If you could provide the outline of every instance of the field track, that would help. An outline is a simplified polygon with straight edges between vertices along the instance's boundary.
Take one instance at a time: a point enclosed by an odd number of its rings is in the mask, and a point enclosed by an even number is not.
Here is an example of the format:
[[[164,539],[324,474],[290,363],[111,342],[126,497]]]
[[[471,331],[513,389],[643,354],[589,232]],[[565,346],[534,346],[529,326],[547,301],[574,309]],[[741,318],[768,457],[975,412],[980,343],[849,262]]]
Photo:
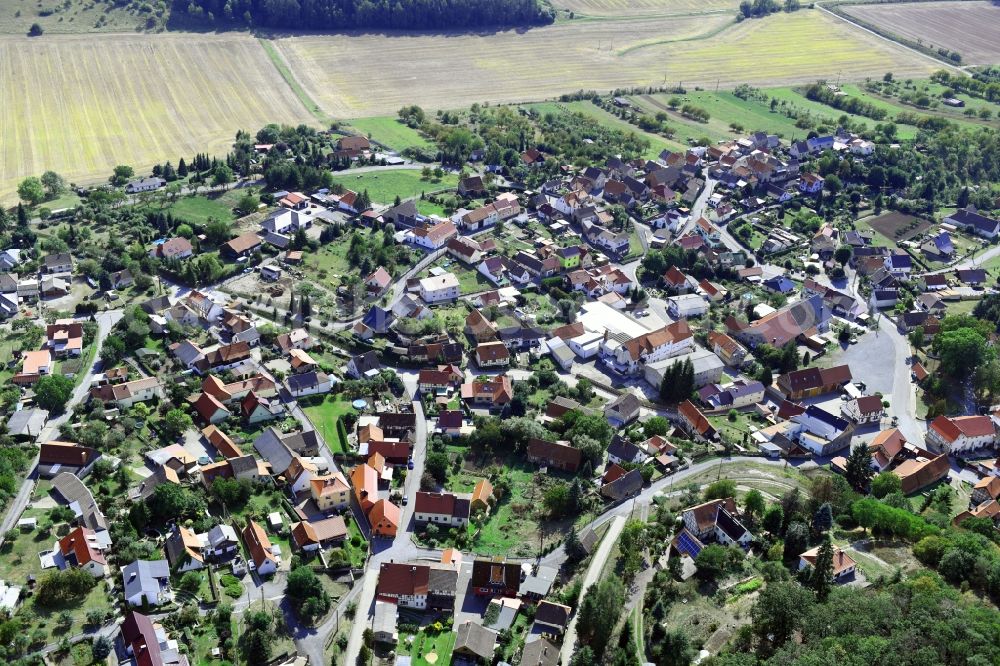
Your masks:
[[[944,48],[962,54],[962,64],[971,65],[1000,64],[1000,5],[992,2],[934,2],[903,4],[874,4],[845,6],[841,8],[848,15],[877,26],[895,35],[933,49]]]
[[[744,22],[717,32],[732,19],[726,15],[643,20],[566,22],[517,34],[509,32],[480,35],[430,36],[343,35],[290,37],[277,40],[278,47],[310,96],[332,116],[346,118],[391,114],[405,104],[416,103],[431,109],[462,107],[477,101],[506,102],[534,101],[581,89],[608,90],[622,86],[675,84],[729,87],[745,82],[772,86],[809,82],[821,78],[857,80],[891,71],[900,76],[925,76],[936,69],[933,62],[818,11],[803,10]],[[696,40],[697,35],[718,32],[708,40]]]
[[[0,37],[0,138],[0,197],[8,201],[19,179],[53,168],[70,180],[90,181],[104,177],[117,164],[129,164],[139,169],[167,160],[175,164],[180,156],[190,158],[195,152],[224,153],[239,128],[254,131],[267,122],[306,123],[316,122],[291,92],[254,37],[244,36],[169,35],[48,36],[38,39]]]

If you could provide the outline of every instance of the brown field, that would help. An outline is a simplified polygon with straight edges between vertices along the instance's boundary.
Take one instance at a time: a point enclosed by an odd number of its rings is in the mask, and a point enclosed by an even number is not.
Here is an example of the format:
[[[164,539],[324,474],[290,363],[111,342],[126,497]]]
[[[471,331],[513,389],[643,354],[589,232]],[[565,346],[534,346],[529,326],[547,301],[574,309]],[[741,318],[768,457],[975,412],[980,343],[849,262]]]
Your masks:
[[[936,2],[905,4],[871,4],[843,7],[848,14],[884,29],[901,37],[934,49],[943,48],[960,53],[964,65],[1000,64],[1000,4],[991,2],[964,2]]]
[[[284,81],[255,38],[245,35],[130,35],[46,36],[40,38],[0,37],[0,153],[0,197],[8,199],[20,179],[54,168],[70,181],[87,182],[106,177],[116,164],[130,164],[138,170],[200,152],[224,154],[238,129],[255,131],[268,122],[307,123],[315,122]]]
[[[937,68],[929,60],[820,12],[806,9],[790,14],[783,13],[720,30],[733,19],[727,14],[665,19],[570,21],[521,33],[507,32],[478,35],[429,36],[425,35],[343,35],[287,37],[275,42],[307,93],[329,114],[342,118],[392,114],[404,104],[415,103],[431,109],[461,108],[477,101],[505,102],[535,101],[582,89],[609,90],[619,86],[675,84],[730,87],[745,82],[761,85],[782,85],[809,82],[838,73],[843,80],[858,80],[892,71],[899,76],[925,76]],[[696,36],[712,34],[711,39],[697,40]]]
[[[927,220],[898,212],[891,212],[867,221],[870,226],[876,231],[888,239],[897,242],[904,241],[921,233],[932,226]],[[906,229],[907,226],[914,222],[918,223],[911,229]]]

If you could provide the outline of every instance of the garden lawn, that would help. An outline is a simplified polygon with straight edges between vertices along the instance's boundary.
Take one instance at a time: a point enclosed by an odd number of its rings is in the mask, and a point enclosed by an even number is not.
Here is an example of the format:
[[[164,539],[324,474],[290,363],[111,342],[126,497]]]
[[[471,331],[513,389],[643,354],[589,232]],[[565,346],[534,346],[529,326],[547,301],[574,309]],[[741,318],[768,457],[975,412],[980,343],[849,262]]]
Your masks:
[[[529,556],[537,553],[540,533],[544,532],[546,542],[556,541],[568,530],[572,519],[559,521],[540,520],[534,511],[542,502],[544,488],[535,482],[535,470],[514,460],[508,460],[505,466],[511,482],[511,491],[506,497],[502,497],[494,508],[486,521],[472,540],[472,551],[481,555],[494,555]],[[471,492],[477,479],[483,477],[466,473],[449,480],[449,490],[456,492]],[[475,534],[476,528],[470,524],[470,534]]]
[[[181,197],[164,208],[170,212],[177,218],[196,224],[205,224],[211,218],[222,220],[232,220],[234,216],[232,210],[239,198],[242,194],[234,190],[218,195],[198,195]],[[150,206],[150,210],[156,207]]]
[[[341,442],[337,427],[337,419],[344,415],[355,411],[349,400],[344,396],[339,394],[335,395],[328,394],[323,401],[311,404],[302,408],[310,420],[326,441],[328,446],[333,453],[346,453],[346,442]]]
[[[415,635],[412,645],[407,645],[405,638],[401,636],[399,644],[399,655],[409,654],[413,666],[448,666],[451,662],[452,653],[457,635],[453,631],[445,630],[437,634],[432,634],[422,631]],[[436,659],[428,660],[427,655],[436,655]]]
[[[334,182],[348,189],[359,193],[367,191],[372,202],[391,205],[397,196],[403,199],[418,197],[423,193],[457,188],[458,177],[454,174],[445,174],[440,180],[434,179],[427,180],[423,178],[420,170],[408,169],[385,169],[353,174],[349,171],[334,173]]]
[[[723,438],[734,443],[743,443],[745,434],[749,434],[750,430],[750,426],[752,422],[749,413],[739,412],[735,421],[730,421],[727,414],[708,417],[711,424],[719,431]]]
[[[344,515],[345,522],[348,528],[348,534],[343,547],[348,556],[352,568],[363,568],[367,557],[368,552],[364,537],[357,522],[352,515]],[[353,544],[356,536],[360,541],[360,545],[356,546]]]
[[[418,148],[424,150],[434,150],[433,144],[424,137],[416,130],[408,126],[395,117],[378,116],[378,117],[359,118],[350,121],[350,127],[362,134],[396,151],[402,151],[408,148]]]

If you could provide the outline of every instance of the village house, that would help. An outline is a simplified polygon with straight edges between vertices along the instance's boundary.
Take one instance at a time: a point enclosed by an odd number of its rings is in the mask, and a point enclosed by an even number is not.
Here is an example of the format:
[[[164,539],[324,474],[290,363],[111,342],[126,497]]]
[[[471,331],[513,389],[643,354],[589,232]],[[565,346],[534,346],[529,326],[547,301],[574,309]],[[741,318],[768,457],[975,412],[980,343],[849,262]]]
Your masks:
[[[685,509],[681,514],[685,532],[702,544],[715,543],[726,546],[737,546],[747,550],[754,537],[740,521],[736,501],[730,497],[723,499],[717,499]]]
[[[848,364],[827,368],[809,368],[793,371],[779,376],[777,380],[777,386],[789,400],[799,400],[841,390],[853,378]]]
[[[936,418],[929,424],[926,435],[926,442],[935,447],[941,452],[953,455],[993,445],[996,441],[996,432],[992,419],[987,416],[964,416],[952,417],[941,415]]]
[[[477,378],[470,382],[462,384],[461,393],[462,398],[474,406],[485,406],[492,409],[501,407],[509,403],[513,398],[513,388],[510,378],[505,375],[500,375],[495,377],[483,378]]]
[[[242,538],[249,554],[249,560],[252,566],[259,576],[267,576],[276,572],[280,563],[280,557],[275,555],[273,547],[263,527],[251,519],[242,530]]]
[[[960,229],[969,231],[985,238],[990,239],[996,238],[1000,231],[1000,221],[983,215],[973,209],[960,209],[955,212],[943,218],[942,222],[951,224]]]
[[[689,434],[698,439],[705,441],[710,441],[716,439],[717,433],[715,429],[710,423],[705,415],[690,400],[686,400],[678,406],[678,415],[684,428]]]
[[[837,584],[852,579],[856,570],[856,563],[854,559],[839,547],[833,546],[833,564],[832,577]],[[804,552],[800,556],[798,570],[815,567],[819,555],[820,547],[818,546]]]
[[[480,368],[504,368],[510,365],[510,354],[506,345],[502,342],[492,342],[482,343],[476,346],[475,352],[476,362]]]
[[[162,383],[157,377],[146,377],[119,384],[110,384],[92,388],[90,392],[91,398],[100,400],[107,405],[113,405],[121,409],[127,409],[140,402],[146,402],[156,399],[163,399],[165,395]]]
[[[73,529],[58,541],[58,551],[68,566],[80,568],[86,571],[95,578],[104,578],[109,572],[109,567],[104,554],[104,546],[96,536],[94,530],[83,526],[79,526]]]
[[[309,482],[310,495],[318,510],[325,513],[332,511],[341,510],[349,506],[350,502],[350,488],[345,477],[339,472],[334,472],[325,476],[316,476],[311,478]]]
[[[708,333],[708,344],[714,353],[728,366],[738,368],[742,367],[747,357],[748,352],[742,345],[725,333],[714,331]]]
[[[641,374],[645,365],[690,351],[694,345],[692,332],[686,321],[681,320],[657,330],[641,335],[621,343],[614,339],[606,336],[600,347],[602,359],[606,365],[621,374],[631,376]]]
[[[418,491],[415,496],[414,509],[414,518],[417,522],[460,527],[468,523],[471,511],[471,504],[469,499],[460,497],[452,493],[441,493]]]
[[[457,277],[452,273],[443,273],[445,274],[427,277],[419,280],[419,295],[427,304],[433,304],[457,299],[460,294],[460,283]]]
[[[225,255],[233,259],[237,259],[248,256],[259,249],[262,244],[262,239],[254,232],[247,232],[226,242],[220,247],[220,251]]]
[[[542,466],[555,468],[566,472],[575,473],[580,467],[582,460],[582,452],[567,441],[554,442],[533,438],[528,441],[527,450],[527,459],[531,462]]]
[[[429,226],[416,226],[407,231],[406,240],[415,245],[431,250],[436,250],[446,246],[449,241],[458,235],[458,230],[453,222],[449,220],[441,221]]]
[[[621,396],[605,406],[604,413],[605,417],[611,425],[617,428],[622,427],[631,423],[639,417],[641,404],[637,396],[630,392],[624,392]]]
[[[171,260],[174,259],[178,260],[191,257],[194,253],[194,248],[191,242],[186,238],[178,236],[154,244],[148,255],[155,258]]]
[[[340,516],[335,516],[319,520],[301,521],[292,524],[290,531],[293,542],[297,548],[307,552],[316,551],[321,549],[340,546],[346,539],[348,531],[344,519]]]
[[[877,396],[863,396],[846,402],[842,405],[841,410],[843,417],[859,425],[871,423],[877,423],[884,416],[885,412],[881,398]]]

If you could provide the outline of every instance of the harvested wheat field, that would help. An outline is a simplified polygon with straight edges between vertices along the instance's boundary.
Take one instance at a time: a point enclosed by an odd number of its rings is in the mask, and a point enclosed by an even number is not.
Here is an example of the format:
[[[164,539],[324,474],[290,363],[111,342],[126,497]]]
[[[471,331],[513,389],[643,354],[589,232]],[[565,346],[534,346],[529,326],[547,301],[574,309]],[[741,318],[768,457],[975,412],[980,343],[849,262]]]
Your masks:
[[[699,14],[718,11],[731,11],[735,16],[740,0],[554,0],[552,4],[558,9],[572,12],[578,16],[620,16]]]
[[[733,18],[727,15],[665,19],[572,21],[527,31],[455,36],[349,35],[288,37],[275,42],[308,94],[331,115],[342,118],[392,114],[404,104],[416,103],[431,109],[464,107],[476,101],[507,102],[534,101],[581,89],[609,90],[619,86],[676,84],[731,87],[744,81],[764,86],[807,82],[822,78],[861,79],[891,70],[901,76],[925,76],[936,68],[933,63],[907,50],[812,9],[739,23],[719,32]],[[710,39],[698,40],[696,36],[715,33]]]
[[[46,36],[42,39],[0,38],[0,89],[3,93],[0,115],[0,197],[7,199],[20,179],[53,168],[69,180],[91,181],[109,173],[115,164],[129,164],[139,169],[199,152],[224,154],[238,129],[255,130],[267,122],[308,123],[315,121],[290,90],[255,39],[248,36],[156,35]]]
[[[933,49],[943,48],[961,54],[963,64],[971,65],[1000,64],[1000,5],[992,2],[964,2],[936,2],[883,5],[879,4],[848,6],[843,8],[846,13],[903,38]]]

